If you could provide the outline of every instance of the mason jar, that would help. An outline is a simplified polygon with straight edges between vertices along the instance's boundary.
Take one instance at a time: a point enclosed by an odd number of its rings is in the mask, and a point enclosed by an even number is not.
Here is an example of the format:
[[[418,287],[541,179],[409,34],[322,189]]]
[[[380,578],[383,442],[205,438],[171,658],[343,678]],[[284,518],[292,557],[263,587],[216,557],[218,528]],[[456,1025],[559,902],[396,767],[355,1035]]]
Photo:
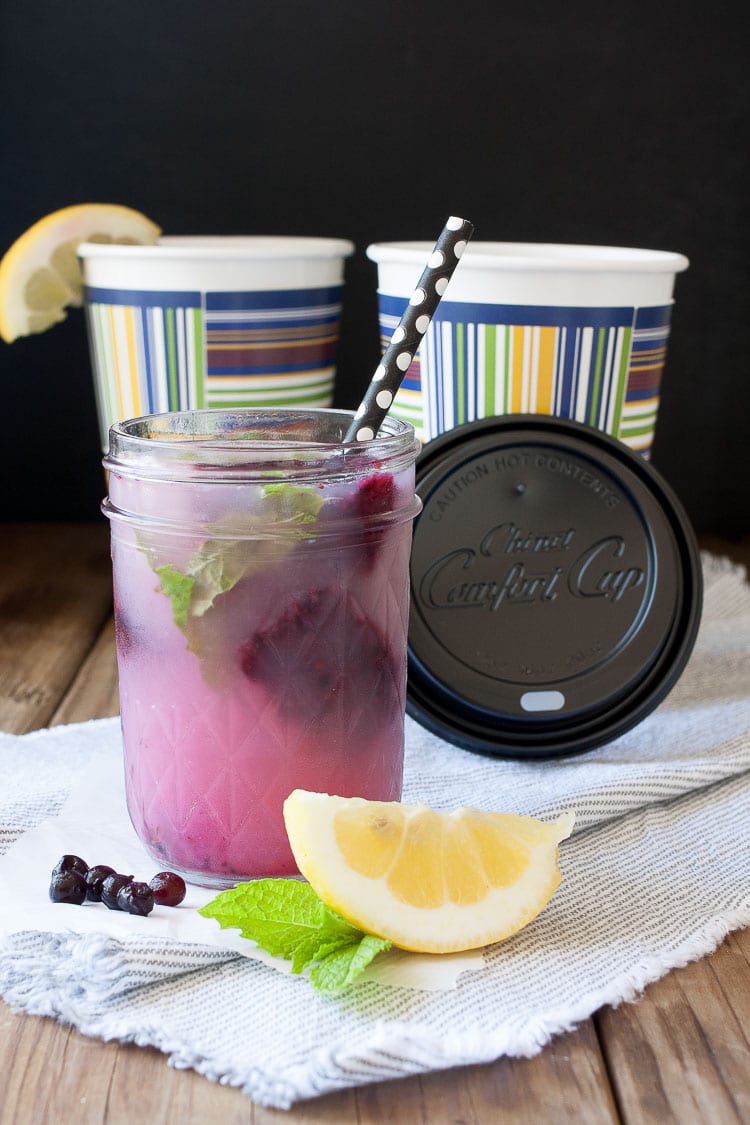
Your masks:
[[[284,800],[294,788],[386,801],[399,800],[402,786],[411,532],[420,503],[414,492],[415,435],[410,424],[387,417],[374,441],[343,443],[352,413],[327,410],[223,409],[177,412],[137,418],[112,426],[107,457],[108,495],[102,508],[111,522],[116,637],[127,804],[137,834],[153,858],[196,884],[222,888],[252,877],[297,874],[281,815]]]

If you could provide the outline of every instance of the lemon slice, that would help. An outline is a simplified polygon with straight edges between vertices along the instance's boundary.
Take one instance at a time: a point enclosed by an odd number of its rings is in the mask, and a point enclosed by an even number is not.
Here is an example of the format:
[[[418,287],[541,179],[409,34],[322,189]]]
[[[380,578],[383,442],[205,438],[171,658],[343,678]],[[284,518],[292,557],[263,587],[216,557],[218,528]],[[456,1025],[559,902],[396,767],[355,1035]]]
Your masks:
[[[283,807],[286,830],[298,868],[325,904],[365,931],[387,939],[404,949],[435,954],[477,948],[505,938],[519,931],[541,912],[560,883],[556,845],[570,834],[575,817],[569,813],[548,824],[534,818],[463,808],[445,814],[424,806],[339,797],[297,789],[290,794]]]
[[[16,240],[0,261],[0,336],[9,343],[20,336],[39,333],[66,318],[65,308],[82,304],[82,276],[76,253],[78,245],[84,241],[143,244],[154,243],[161,233],[160,228],[139,211],[117,204],[81,204],[55,211],[35,223]]]

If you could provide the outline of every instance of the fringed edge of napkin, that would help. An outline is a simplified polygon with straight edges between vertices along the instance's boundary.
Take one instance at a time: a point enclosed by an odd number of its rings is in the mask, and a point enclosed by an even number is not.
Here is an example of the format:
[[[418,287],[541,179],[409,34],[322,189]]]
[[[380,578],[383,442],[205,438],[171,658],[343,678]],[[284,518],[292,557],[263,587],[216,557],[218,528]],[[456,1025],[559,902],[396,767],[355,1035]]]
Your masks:
[[[7,941],[0,946],[0,992],[12,1010],[38,1016],[47,1016],[72,1025],[85,1036],[156,1048],[166,1055],[168,1064],[179,1069],[193,1069],[207,1079],[238,1088],[259,1105],[286,1110],[296,1102],[351,1087],[460,1066],[489,1063],[503,1057],[533,1057],[557,1035],[574,1030],[579,1023],[604,1006],[638,1001],[645,988],[675,968],[680,968],[713,952],[731,931],[750,926],[750,905],[742,905],[720,917],[711,918],[672,950],[669,957],[645,956],[637,965],[607,983],[605,988],[581,996],[572,1011],[568,1008],[565,1017],[553,1013],[494,1035],[437,1036],[429,1025],[376,1021],[367,1035],[341,1049],[322,1048],[276,1077],[257,1067],[243,1072],[217,1062],[154,1026],[133,1027],[133,1016],[119,1010],[95,1016],[89,1007],[100,1001],[107,979],[120,984],[121,960],[117,942],[95,935],[75,940],[72,952],[83,969],[87,958],[97,959],[97,987],[89,991],[83,985],[70,995],[70,961],[62,956],[55,970],[38,975],[38,959],[32,951],[17,959]],[[185,962],[173,974],[201,971],[234,959],[235,955],[185,946]],[[34,981],[25,970],[28,960],[33,958],[37,972]],[[67,935],[56,935],[63,953]],[[107,960],[111,960],[111,975],[101,971]],[[149,982],[133,979],[130,990]]]

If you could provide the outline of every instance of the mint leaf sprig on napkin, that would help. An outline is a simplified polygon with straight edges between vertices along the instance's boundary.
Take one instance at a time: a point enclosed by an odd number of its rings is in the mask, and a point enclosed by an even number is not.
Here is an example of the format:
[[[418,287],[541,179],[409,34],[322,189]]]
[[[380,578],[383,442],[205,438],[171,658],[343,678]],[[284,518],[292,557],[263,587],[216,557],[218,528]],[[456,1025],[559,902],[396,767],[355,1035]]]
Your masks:
[[[216,919],[222,928],[238,928],[243,937],[253,940],[268,953],[292,961],[292,973],[298,974],[310,966],[309,981],[319,991],[329,994],[340,994],[356,979],[377,955],[391,948],[391,942],[363,932],[325,905],[307,883],[279,878],[269,878],[241,884],[220,894],[198,911],[203,917]]]

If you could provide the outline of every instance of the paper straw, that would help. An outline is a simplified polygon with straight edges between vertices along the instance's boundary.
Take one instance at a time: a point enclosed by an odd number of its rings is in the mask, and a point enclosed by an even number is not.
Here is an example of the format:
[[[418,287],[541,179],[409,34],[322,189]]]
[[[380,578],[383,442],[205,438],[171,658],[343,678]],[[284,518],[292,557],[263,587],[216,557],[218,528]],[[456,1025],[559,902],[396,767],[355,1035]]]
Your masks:
[[[377,434],[380,426],[411,363],[474,229],[469,221],[451,215],[438,239],[411,298],[384,354],[372,377],[364,397],[345,436],[345,442],[372,440]]]

